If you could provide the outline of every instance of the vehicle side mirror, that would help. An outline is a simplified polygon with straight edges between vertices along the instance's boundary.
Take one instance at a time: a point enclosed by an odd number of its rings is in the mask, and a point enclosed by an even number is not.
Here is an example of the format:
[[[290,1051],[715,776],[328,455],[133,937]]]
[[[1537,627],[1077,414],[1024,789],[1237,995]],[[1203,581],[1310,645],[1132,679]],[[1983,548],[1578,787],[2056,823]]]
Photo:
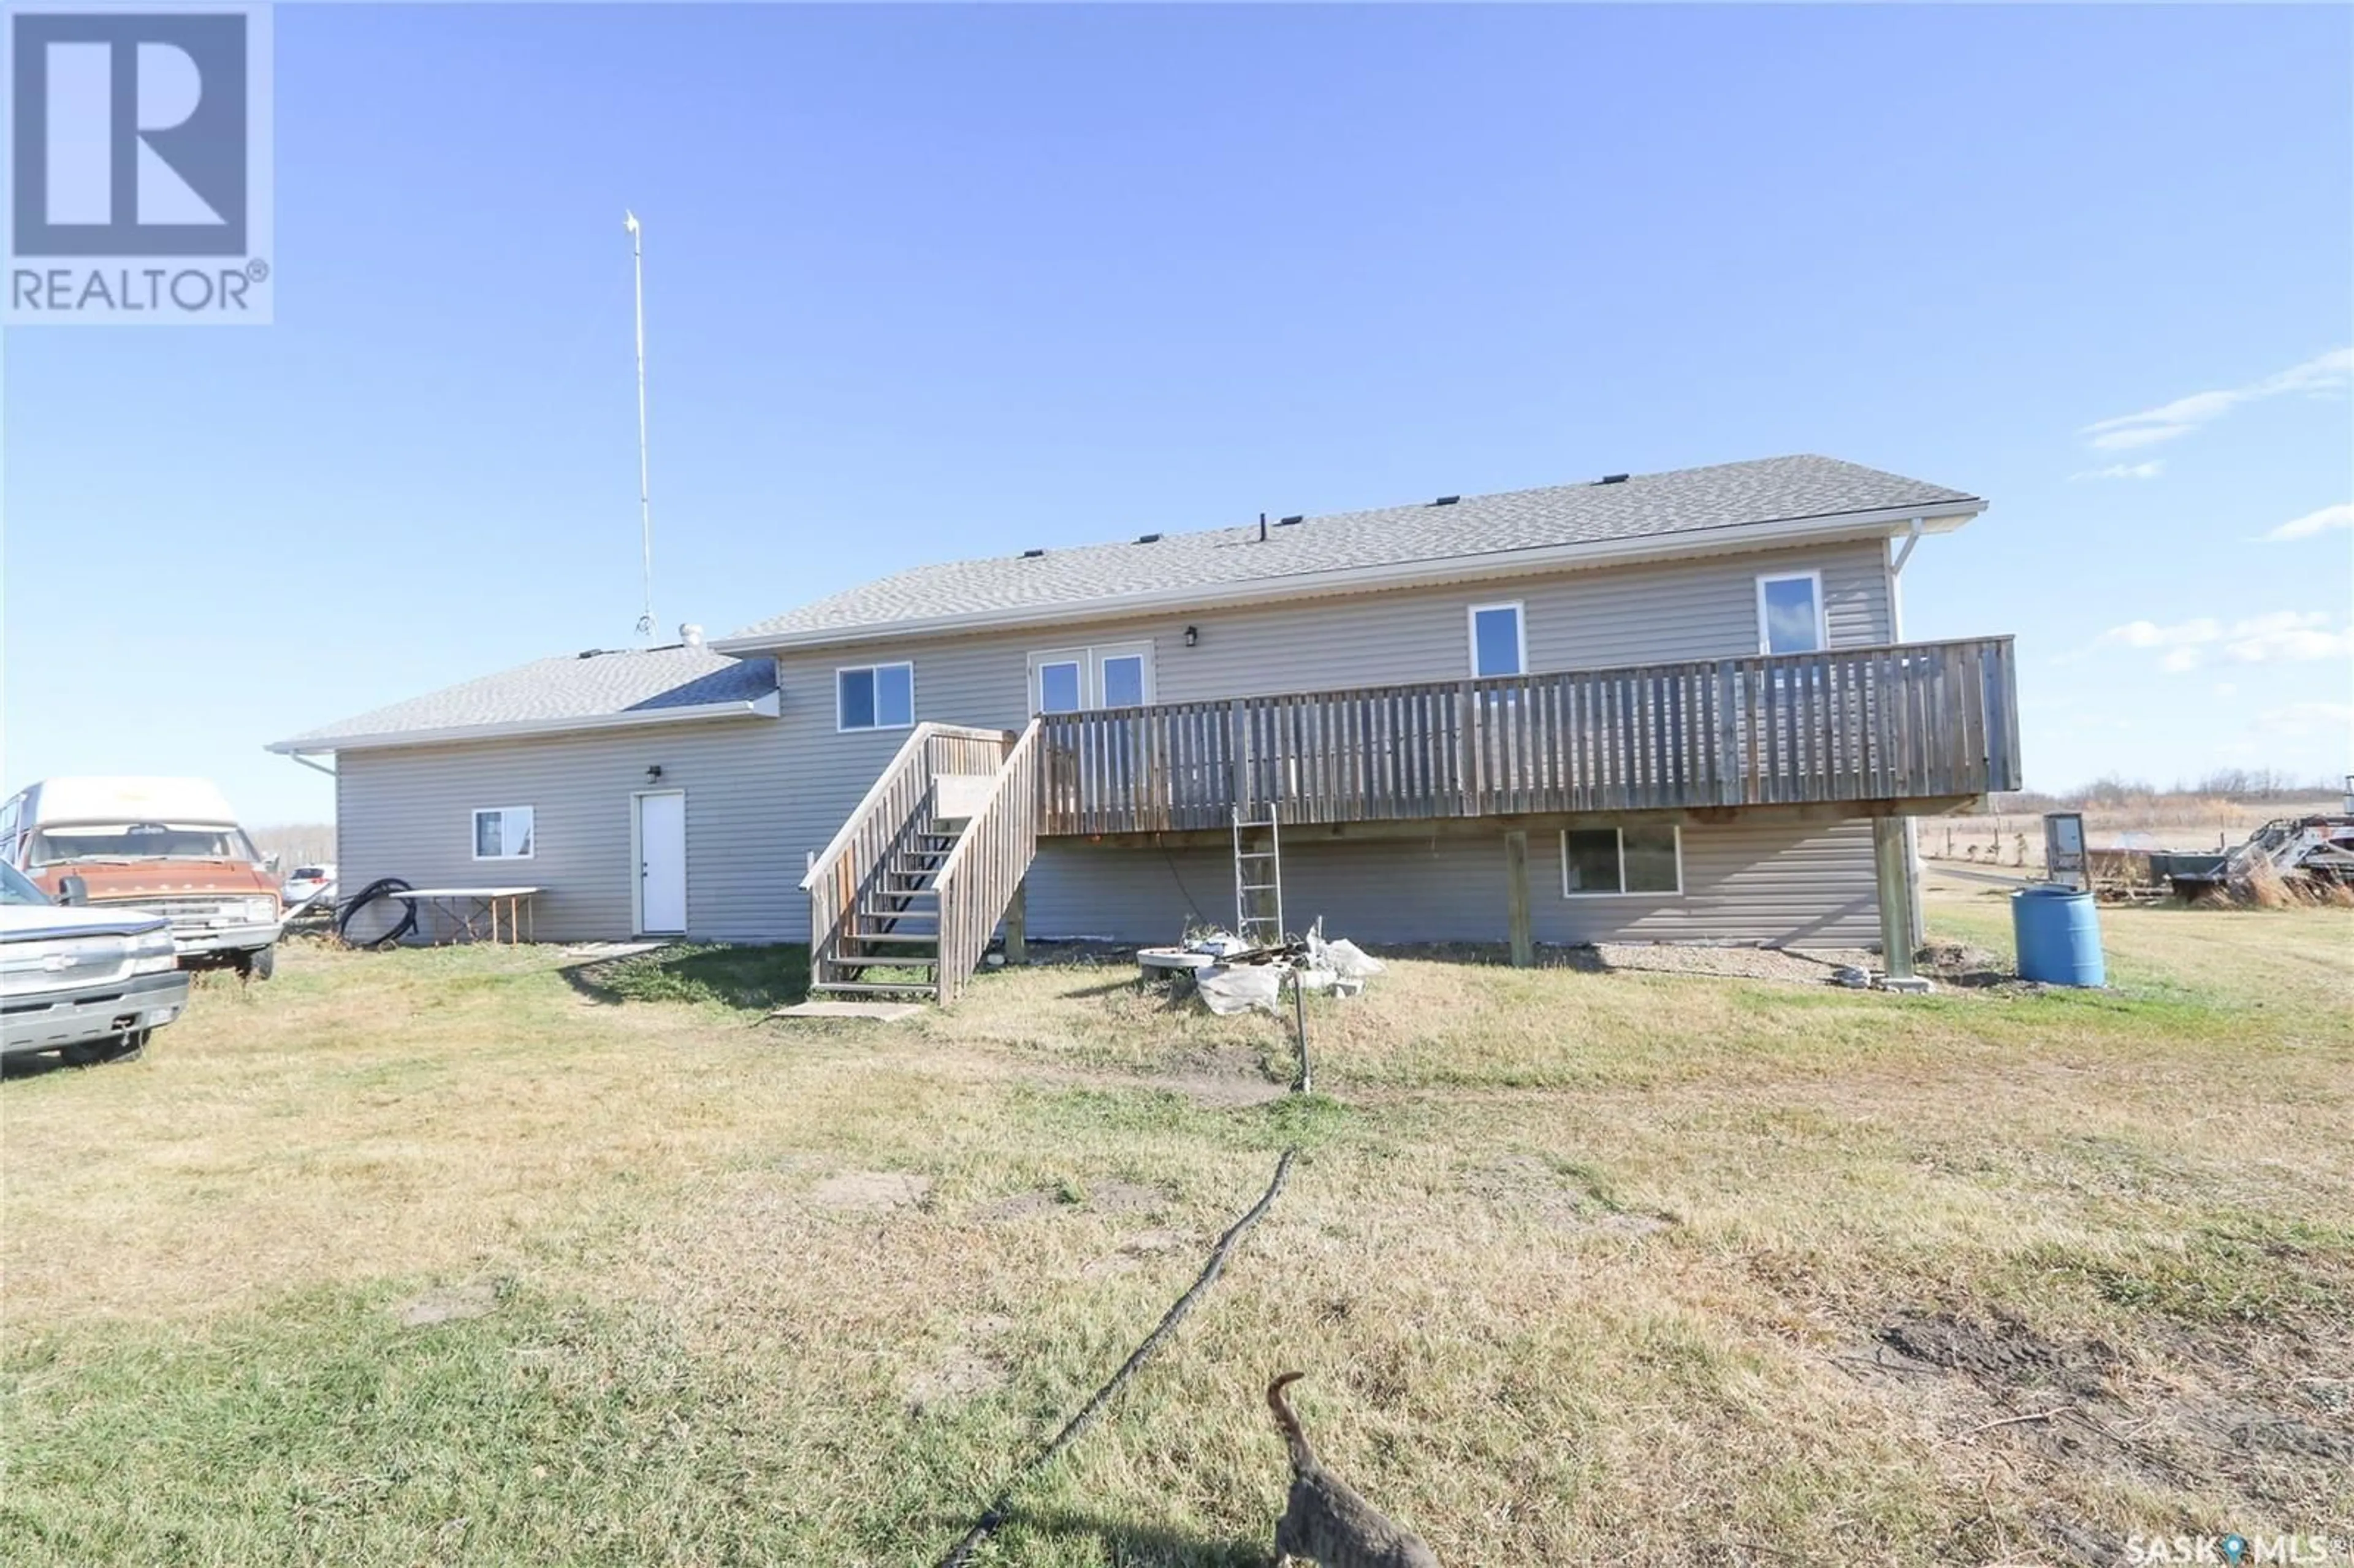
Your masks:
[[[89,894],[86,881],[81,875],[65,875],[59,882],[58,904],[69,906],[80,906],[89,903]]]
[[[281,854],[274,852],[265,855],[263,865],[265,870],[274,874],[281,869]]]

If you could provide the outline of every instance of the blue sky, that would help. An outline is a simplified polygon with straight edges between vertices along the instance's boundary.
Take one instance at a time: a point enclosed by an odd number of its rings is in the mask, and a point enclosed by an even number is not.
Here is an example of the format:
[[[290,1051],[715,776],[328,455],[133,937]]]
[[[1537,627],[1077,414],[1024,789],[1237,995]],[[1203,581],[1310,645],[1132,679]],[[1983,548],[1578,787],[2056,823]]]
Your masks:
[[[1813,450],[1977,492],[1993,503],[1977,524],[1920,546],[1905,582],[1908,635],[2018,634],[2031,783],[2270,765],[2317,774],[2349,767],[2354,448],[2348,389],[2354,308],[2354,12],[2315,8],[689,8],[281,5],[276,20],[276,325],[262,330],[12,330],[5,339],[5,781],[105,770],[212,775],[258,823],[328,816],[328,782],[260,749],[269,739],[533,657],[631,641],[639,592],[627,205],[647,223],[658,618],[728,630],[867,577],[928,560]]]

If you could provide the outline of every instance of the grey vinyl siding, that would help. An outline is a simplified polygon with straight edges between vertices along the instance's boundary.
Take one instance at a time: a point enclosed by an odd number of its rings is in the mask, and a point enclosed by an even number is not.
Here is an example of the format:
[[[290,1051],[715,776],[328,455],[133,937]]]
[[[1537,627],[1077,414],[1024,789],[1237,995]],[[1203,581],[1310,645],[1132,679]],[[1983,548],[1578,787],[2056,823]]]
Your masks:
[[[1243,608],[779,655],[780,717],[583,736],[351,753],[339,758],[343,885],[354,889],[377,875],[473,885],[509,880],[543,885],[538,934],[565,940],[626,936],[631,927],[630,797],[654,761],[687,796],[689,935],[714,939],[806,941],[809,907],[798,882],[907,737],[907,730],[836,731],[835,669],[904,659],[913,662],[917,720],[1017,729],[1029,718],[1029,654],[1039,650],[1140,641],[1153,646],[1156,700],[1174,701],[1459,678],[1469,673],[1469,606],[1521,600],[1530,666],[1536,672],[1747,654],[1757,651],[1755,578],[1760,573],[1819,570],[1834,645],[1885,642],[1892,634],[1884,544],[1872,541]],[[1868,832],[1743,826],[1687,830],[1687,897],[1563,907],[1555,842],[1531,844],[1538,936],[1555,942],[1616,936],[1665,939],[1829,940],[1818,929],[1860,935],[1872,917]],[[1501,837],[1414,850],[1391,842],[1304,849],[1286,859],[1295,919],[1323,909],[1336,929],[1373,940],[1502,937]],[[1047,847],[1032,879],[1033,927],[1041,934],[1172,935],[1186,913],[1159,853],[1060,843]],[[473,863],[468,856],[472,809],[533,804],[540,849],[535,862]],[[1231,863],[1199,853],[1180,858],[1184,884],[1214,918],[1231,919]]]
[[[833,671],[886,658],[913,660],[917,720],[1017,729],[1028,720],[1031,652],[1121,642],[1151,643],[1157,700],[1169,702],[1383,683],[1458,679],[1469,673],[1469,607],[1520,600],[1531,669],[1537,672],[1748,654],[1757,652],[1756,579],[1760,574],[1819,570],[1833,645],[1871,645],[1892,638],[1885,544],[1872,541],[1430,588],[1325,598],[1272,605],[816,652],[787,652],[778,659],[790,782],[775,805],[794,860],[823,847],[905,737],[905,732],[835,733]],[[1540,939],[1574,942],[1608,935],[1650,939],[1783,940],[1828,921],[1854,938],[1873,920],[1869,831],[1710,830],[1710,894],[1693,890],[1671,907],[1644,908],[1638,899],[1549,910],[1538,887]],[[1354,927],[1375,940],[1410,939],[1375,924],[1385,918],[1422,937],[1502,935],[1501,842],[1445,844],[1408,893],[1384,871],[1408,863],[1405,850],[1373,841],[1315,852],[1339,931],[1341,910],[1399,906]],[[1172,935],[1170,886],[1164,866],[1158,892],[1139,893],[1138,851],[1049,845],[1031,878],[1032,927],[1042,934]],[[1221,920],[1232,919],[1231,863],[1195,855],[1206,871],[1182,879]],[[1532,845],[1532,874],[1558,895],[1558,844]],[[806,940],[807,911],[797,894],[780,929]],[[1744,876],[1731,862],[1766,855],[1773,866]],[[1196,647],[1183,645],[1189,624],[1200,633]]]
[[[1876,940],[1878,928],[1868,821],[1823,824],[1747,821],[1682,828],[1683,895],[1570,898],[1563,895],[1558,833],[1530,834],[1532,926],[1538,941],[1564,944],[1600,940],[1854,946]],[[1282,858],[1287,923],[1301,930],[1321,915],[1329,934],[1373,943],[1458,940],[1504,942],[1508,937],[1504,846],[1501,833],[1487,837],[1289,844]],[[1044,845],[1029,882],[1028,928],[1041,938],[1090,937],[1140,942],[1174,940],[1190,923],[1229,926],[1235,917],[1232,860],[1217,851],[1169,852],[1064,843]]]
[[[380,876],[399,876],[415,886],[537,885],[534,926],[539,938],[567,941],[628,938],[633,924],[632,794],[648,789],[681,789],[685,795],[688,935],[706,940],[778,940],[807,924],[801,859],[777,833],[777,803],[789,785],[776,720],[747,718],[589,734],[344,753],[336,761],[340,887],[350,895]],[[472,813],[478,808],[532,806],[535,853],[530,859],[472,860]],[[653,764],[664,769],[658,782],[646,777]]]

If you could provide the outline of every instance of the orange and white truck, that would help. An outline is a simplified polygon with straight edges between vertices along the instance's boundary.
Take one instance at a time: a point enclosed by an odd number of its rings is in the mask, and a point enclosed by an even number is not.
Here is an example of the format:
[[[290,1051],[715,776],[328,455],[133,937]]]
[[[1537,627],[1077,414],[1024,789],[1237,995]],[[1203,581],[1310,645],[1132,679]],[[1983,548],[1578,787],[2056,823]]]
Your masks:
[[[279,885],[219,790],[207,780],[181,778],[86,777],[51,779],[34,783],[0,805],[0,857],[60,904],[111,910],[146,910],[168,918],[181,969],[231,968],[252,979],[270,975],[282,920]]]

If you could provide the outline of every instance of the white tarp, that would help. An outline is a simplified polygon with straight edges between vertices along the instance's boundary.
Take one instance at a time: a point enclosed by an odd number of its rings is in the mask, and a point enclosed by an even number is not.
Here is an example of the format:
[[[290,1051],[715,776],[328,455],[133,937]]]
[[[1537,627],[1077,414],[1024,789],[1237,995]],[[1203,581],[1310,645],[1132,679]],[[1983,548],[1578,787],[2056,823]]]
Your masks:
[[[1311,934],[1309,939],[1311,961],[1317,967],[1328,969],[1340,979],[1345,980],[1361,980],[1369,976],[1384,972],[1384,965],[1346,938],[1327,942]]]
[[[1215,1015],[1228,1016],[1256,1008],[1273,1013],[1278,1012],[1280,984],[1285,969],[1274,964],[1214,966],[1194,971],[1194,982],[1205,1003]]]

